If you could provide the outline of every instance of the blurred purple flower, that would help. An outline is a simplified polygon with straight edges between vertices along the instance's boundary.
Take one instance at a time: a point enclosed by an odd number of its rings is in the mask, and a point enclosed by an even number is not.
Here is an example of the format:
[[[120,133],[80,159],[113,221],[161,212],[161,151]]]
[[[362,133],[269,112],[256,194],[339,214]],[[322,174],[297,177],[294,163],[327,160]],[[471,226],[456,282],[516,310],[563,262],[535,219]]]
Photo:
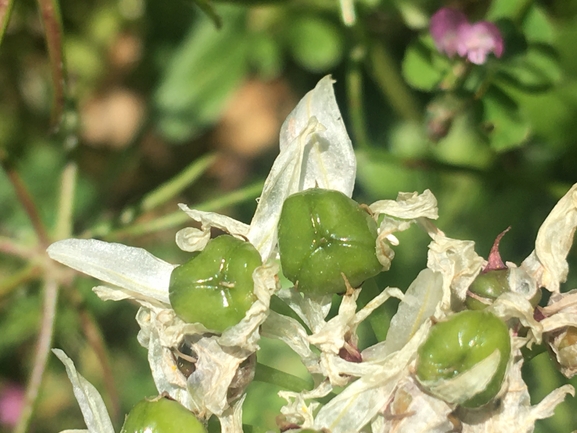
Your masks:
[[[464,13],[450,8],[441,8],[431,17],[430,24],[430,32],[433,39],[438,50],[445,53],[450,57],[454,56],[457,52],[457,48],[460,38],[460,28],[464,26],[470,26]]]
[[[462,57],[467,57],[469,61],[475,64],[483,64],[486,60],[488,53],[493,52],[498,58],[502,55],[504,48],[503,40],[500,32],[495,24],[485,21],[478,22],[473,24],[469,23],[464,13],[450,8],[441,8],[431,17],[430,24],[430,32],[438,51],[446,53],[450,58],[456,54]]]
[[[25,391],[23,387],[17,384],[12,383],[3,387],[0,392],[0,424],[11,427],[14,427],[17,423],[24,405]]]

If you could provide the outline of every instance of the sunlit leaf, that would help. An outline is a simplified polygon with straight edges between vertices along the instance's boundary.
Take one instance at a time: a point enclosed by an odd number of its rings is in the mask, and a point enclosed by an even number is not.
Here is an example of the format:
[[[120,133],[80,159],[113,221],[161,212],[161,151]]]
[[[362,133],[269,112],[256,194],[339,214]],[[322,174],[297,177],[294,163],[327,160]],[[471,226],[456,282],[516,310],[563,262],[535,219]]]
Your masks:
[[[343,53],[343,43],[341,35],[338,28],[332,22],[316,17],[305,16],[297,19],[291,24],[289,34],[289,45],[294,57],[302,66],[311,71],[316,72],[327,71],[337,65],[341,58]]]
[[[503,151],[519,146],[527,140],[531,131],[530,123],[523,115],[514,101],[504,93],[494,88],[483,97],[482,101],[484,109],[484,122],[482,127],[490,141],[490,145],[494,150]]]
[[[549,89],[561,79],[562,72],[559,63],[558,57],[552,48],[546,45],[531,45],[525,54],[517,57],[502,66],[495,77],[496,81],[510,87],[529,93],[541,92]]]
[[[424,37],[412,42],[406,50],[402,65],[402,70],[405,80],[413,87],[422,90],[428,91],[432,90],[438,85],[449,65],[449,60],[441,57],[435,50],[430,37]]]
[[[192,25],[188,36],[176,50],[166,65],[158,88],[154,96],[154,102],[158,115],[158,124],[162,132],[167,138],[176,142],[181,142],[197,134],[204,128],[215,122],[229,99],[241,83],[247,71],[248,40],[245,36],[244,29],[245,12],[241,9],[229,7],[218,9],[226,24],[220,30],[216,29],[212,21],[204,16]]]

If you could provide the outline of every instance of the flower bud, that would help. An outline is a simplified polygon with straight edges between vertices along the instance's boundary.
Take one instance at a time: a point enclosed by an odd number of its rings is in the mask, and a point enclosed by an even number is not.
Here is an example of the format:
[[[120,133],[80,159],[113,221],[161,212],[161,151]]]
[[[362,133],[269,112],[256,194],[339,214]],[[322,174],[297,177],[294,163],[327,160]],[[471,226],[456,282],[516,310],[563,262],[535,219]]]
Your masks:
[[[206,433],[205,427],[191,412],[175,401],[165,397],[160,396],[151,400],[145,399],[136,404],[132,409],[126,418],[120,433]]]
[[[254,286],[252,275],[255,269],[262,264],[260,253],[249,243],[228,235],[222,235],[210,241],[202,252],[186,263],[174,269],[171,275],[169,289],[169,298],[172,306],[178,317],[189,323],[200,323],[210,330],[221,332],[227,328],[235,325],[243,319],[247,311],[256,299],[253,292]]]
[[[345,277],[352,287],[358,287],[368,278],[375,276],[382,270],[382,266],[377,259],[376,252],[377,224],[368,213],[355,201],[338,191],[313,188],[289,196],[284,202],[279,223],[278,239],[281,263],[284,275],[293,282],[298,290],[304,293],[317,295],[346,292]]]
[[[479,407],[488,403],[499,393],[504,378],[511,352],[511,343],[508,329],[502,321],[491,313],[484,311],[464,311],[451,316],[448,320],[434,324],[426,340],[419,349],[416,367],[418,381],[432,394],[448,402],[470,408]]]

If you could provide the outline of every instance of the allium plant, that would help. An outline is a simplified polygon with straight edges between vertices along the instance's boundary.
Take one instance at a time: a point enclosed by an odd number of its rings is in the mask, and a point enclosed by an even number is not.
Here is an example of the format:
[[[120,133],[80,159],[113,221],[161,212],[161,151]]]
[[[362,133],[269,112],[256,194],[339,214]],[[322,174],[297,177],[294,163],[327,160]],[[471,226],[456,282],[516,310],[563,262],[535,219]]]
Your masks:
[[[577,292],[559,293],[568,273],[567,256],[577,224],[577,184],[560,201],[540,228],[534,250],[520,266],[508,262],[497,267],[507,275],[495,279],[498,289],[485,292],[472,284],[482,276],[493,284],[490,272],[498,270],[475,252],[473,241],[452,239],[433,224],[438,215],[436,197],[429,191],[398,194],[397,200],[383,200],[361,207],[351,199],[356,172],[356,158],[334,97],[331,77],[325,77],[305,96],[283,124],[280,135],[280,151],[268,177],[250,226],[222,215],[181,207],[201,228],[186,228],[176,234],[176,245],[192,254],[191,262],[219,265],[205,276],[193,266],[178,273],[190,279],[189,296],[213,289],[222,298],[219,303],[203,306],[216,314],[227,314],[234,305],[234,291],[249,287],[254,297],[244,315],[219,329],[195,321],[195,314],[181,314],[180,298],[172,295],[183,284],[171,278],[176,267],[142,249],[96,240],[69,239],[57,242],[47,250],[51,258],[107,283],[93,289],[102,300],[133,300],[140,304],[138,341],[148,350],[148,359],[159,394],[171,397],[205,423],[212,415],[219,418],[222,432],[240,432],[245,389],[254,377],[254,356],[261,336],[281,340],[299,356],[315,381],[313,390],[279,392],[285,400],[279,427],[282,431],[379,432],[448,432],[461,427],[463,432],[532,432],[536,420],[551,416],[555,408],[574,388],[565,384],[532,407],[521,373],[523,348],[547,341],[565,374],[571,377],[576,371]],[[389,286],[362,308],[356,306],[363,279],[390,268],[398,241],[394,234],[415,224],[430,236],[427,266],[405,291]],[[71,360],[59,349],[55,353],[64,362],[90,433],[111,433],[115,432],[98,391],[77,373]],[[385,340],[363,350],[358,347],[356,329],[375,309],[393,297],[401,300]],[[299,317],[301,322],[269,309],[272,295],[280,297]],[[218,228],[236,239],[211,248],[210,228]],[[293,287],[282,288],[280,282],[281,264],[290,264]],[[535,306],[534,300],[542,288],[554,294],[545,308]],[[350,251],[371,256],[369,268],[346,257]],[[335,291],[342,298],[337,315],[328,318]],[[237,249],[237,244],[258,251],[261,260],[254,260]],[[471,295],[479,302],[474,310],[466,307]],[[305,270],[307,263],[315,263],[313,271]],[[253,284],[241,275],[249,271]]]

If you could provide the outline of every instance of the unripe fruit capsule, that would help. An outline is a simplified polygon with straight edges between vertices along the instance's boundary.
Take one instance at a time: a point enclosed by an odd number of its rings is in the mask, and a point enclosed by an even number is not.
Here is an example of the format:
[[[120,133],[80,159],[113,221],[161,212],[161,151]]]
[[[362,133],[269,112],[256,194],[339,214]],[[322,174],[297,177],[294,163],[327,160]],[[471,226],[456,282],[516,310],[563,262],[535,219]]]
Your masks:
[[[145,399],[136,404],[127,416],[120,433],[206,433],[205,427],[194,415],[194,414],[175,401],[164,397],[160,397],[152,400]]]
[[[495,315],[486,311],[463,311],[452,316],[447,320],[436,324],[432,327],[426,340],[419,349],[416,368],[417,378],[426,387],[428,383],[438,383],[442,381],[451,379],[466,372],[498,350],[500,355],[498,365],[492,377],[484,390],[470,396],[464,401],[458,402],[461,406],[471,408],[479,407],[491,401],[499,392],[504,378],[511,352],[511,342],[507,326]]]
[[[510,271],[507,269],[500,269],[496,270],[492,270],[488,272],[479,274],[475,279],[469,288],[468,291],[465,303],[468,309],[475,310],[479,310],[483,309],[489,305],[502,294],[509,291],[508,275]]]
[[[352,287],[358,287],[367,279],[376,275],[382,270],[382,266],[376,258],[377,225],[370,215],[354,201],[339,191],[313,188],[289,196],[284,202],[279,223],[278,240],[282,269],[285,276],[294,283],[297,289],[303,293],[317,295],[346,292],[346,286],[343,274]]]
[[[218,332],[222,332],[229,327],[238,324],[256,299],[253,292],[254,286],[252,275],[255,269],[262,264],[260,255],[253,245],[249,243],[228,235],[222,235],[210,241],[202,252],[186,263],[174,269],[170,277],[169,298],[172,306],[178,317],[189,323],[200,323],[210,330]]]

